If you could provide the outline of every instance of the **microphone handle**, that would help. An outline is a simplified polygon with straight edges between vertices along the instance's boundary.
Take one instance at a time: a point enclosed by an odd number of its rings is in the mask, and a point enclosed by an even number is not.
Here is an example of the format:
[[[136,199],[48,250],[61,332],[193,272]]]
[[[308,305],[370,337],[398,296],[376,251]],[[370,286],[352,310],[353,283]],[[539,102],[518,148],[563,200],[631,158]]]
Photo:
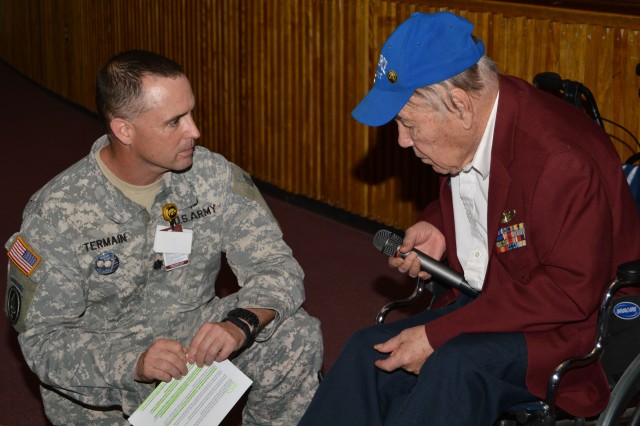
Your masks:
[[[437,281],[441,283],[455,288],[467,295],[474,298],[478,296],[481,292],[469,285],[462,275],[427,255],[416,249],[411,250],[416,253],[421,265],[421,269],[427,272]],[[397,257],[405,258],[409,253],[402,253],[398,251]]]

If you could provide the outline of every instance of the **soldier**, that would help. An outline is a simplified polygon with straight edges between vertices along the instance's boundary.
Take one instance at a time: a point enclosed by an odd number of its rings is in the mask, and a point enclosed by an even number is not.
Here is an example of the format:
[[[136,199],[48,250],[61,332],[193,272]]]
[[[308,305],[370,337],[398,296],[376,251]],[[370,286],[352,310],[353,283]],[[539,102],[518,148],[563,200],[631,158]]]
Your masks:
[[[191,115],[196,103],[190,84],[178,63],[147,51],[127,51],[113,57],[97,74],[97,108],[108,132],[94,143],[90,154],[52,180],[33,196],[25,208],[21,230],[5,244],[10,258],[6,311],[19,334],[19,342],[28,365],[41,380],[41,392],[47,417],[55,424],[127,424],[126,420],[159,382],[184,377],[191,362],[199,366],[229,359],[254,381],[243,414],[244,424],[295,425],[315,392],[323,351],[319,322],[300,307],[304,299],[303,272],[282,238],[281,230],[248,174],[222,157],[194,144],[200,134]],[[222,299],[215,296],[214,286],[224,252],[241,290]]]

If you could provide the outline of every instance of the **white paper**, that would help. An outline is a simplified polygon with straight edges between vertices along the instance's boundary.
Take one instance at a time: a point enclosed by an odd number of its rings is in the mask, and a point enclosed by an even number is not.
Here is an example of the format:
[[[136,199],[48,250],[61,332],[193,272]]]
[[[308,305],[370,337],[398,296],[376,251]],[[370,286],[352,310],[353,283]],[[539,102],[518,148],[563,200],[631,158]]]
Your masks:
[[[167,226],[157,225],[156,230],[154,244],[154,251],[160,253],[171,253],[190,254],[191,252],[193,233],[191,229],[184,229],[179,232],[173,232]]]
[[[188,366],[189,370],[188,374],[179,380],[174,379],[170,382],[162,382],[129,418],[129,422],[135,426],[177,426],[218,425],[224,418],[241,397],[251,384],[251,380],[229,361],[215,362],[210,366],[198,367],[194,364]]]

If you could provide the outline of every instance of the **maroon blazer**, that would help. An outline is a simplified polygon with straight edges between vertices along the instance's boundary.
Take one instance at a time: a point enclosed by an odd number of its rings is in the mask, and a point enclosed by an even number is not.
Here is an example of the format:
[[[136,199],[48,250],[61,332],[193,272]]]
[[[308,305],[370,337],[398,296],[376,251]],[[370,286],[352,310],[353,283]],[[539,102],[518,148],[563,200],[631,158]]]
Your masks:
[[[424,326],[434,349],[461,333],[524,332],[529,355],[527,386],[538,397],[544,398],[547,382],[553,369],[564,359],[584,355],[594,344],[598,311],[605,288],[615,274],[617,265],[640,257],[640,220],[621,169],[621,161],[609,138],[583,111],[514,77],[500,76],[500,93],[491,158],[487,224],[490,242],[506,232],[506,227],[516,225],[524,230],[524,242],[505,250],[490,243],[489,262],[482,295],[469,304]],[[598,364],[568,372],[561,383],[557,401],[559,407],[574,415],[591,416],[599,413],[608,402],[609,388],[602,367]],[[463,270],[456,254],[455,231],[449,178],[441,178],[440,198],[426,208],[420,218],[435,225],[443,232],[447,242],[446,255],[450,266],[459,271]],[[440,306],[452,301],[460,294],[452,289],[443,297]],[[503,212],[514,212],[503,218]]]

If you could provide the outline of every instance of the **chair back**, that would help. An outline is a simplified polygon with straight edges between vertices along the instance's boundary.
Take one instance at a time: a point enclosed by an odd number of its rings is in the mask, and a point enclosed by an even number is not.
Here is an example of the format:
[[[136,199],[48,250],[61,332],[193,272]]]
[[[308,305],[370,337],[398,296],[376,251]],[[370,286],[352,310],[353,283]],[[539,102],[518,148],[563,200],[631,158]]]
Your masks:
[[[586,113],[602,127],[604,127],[604,124],[592,92],[585,86],[579,82],[561,78],[557,73],[549,72],[543,72],[536,75],[533,80],[533,84],[538,88],[559,97],[583,110]]]
[[[640,295],[635,294],[633,295],[627,295],[616,298],[608,315],[608,339],[601,358],[602,365],[606,372],[613,381],[617,381],[622,374],[640,352]]]

